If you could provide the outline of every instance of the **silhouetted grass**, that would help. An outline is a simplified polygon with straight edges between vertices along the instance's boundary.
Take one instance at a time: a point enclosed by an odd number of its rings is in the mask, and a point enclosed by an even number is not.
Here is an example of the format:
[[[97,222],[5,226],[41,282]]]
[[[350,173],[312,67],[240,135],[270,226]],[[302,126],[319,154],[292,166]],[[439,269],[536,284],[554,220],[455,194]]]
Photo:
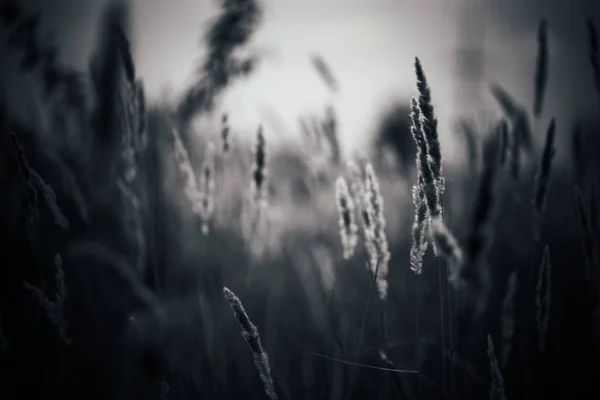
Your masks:
[[[491,133],[466,125],[471,171],[442,166],[443,150],[423,66],[415,59],[417,94],[404,110],[413,127],[398,123],[400,137],[414,139],[409,151],[399,149],[396,156],[417,161],[398,170],[387,168],[377,155],[383,146],[404,141],[387,138],[367,160],[344,160],[337,146],[337,129],[334,109],[310,135],[329,135],[332,156],[318,176],[311,168],[311,149],[273,146],[261,128],[252,147],[237,141],[228,124],[237,112],[229,109],[221,124],[192,142],[184,133],[193,115],[218,111],[218,96],[236,76],[251,72],[257,58],[237,59],[233,51],[246,46],[260,19],[261,5],[251,0],[223,0],[221,13],[210,26],[205,42],[210,52],[197,77],[176,108],[148,104],[134,64],[127,35],[128,17],[126,2],[110,3],[103,17],[99,44],[89,71],[73,73],[73,82],[53,79],[63,71],[37,32],[39,21],[16,2],[4,2],[0,14],[28,74],[41,65],[40,88],[78,92],[86,101],[45,105],[77,120],[66,136],[56,120],[45,127],[12,114],[10,99],[4,104],[0,122],[0,237],[4,249],[0,256],[0,365],[3,369],[0,391],[1,398],[120,399],[357,398],[479,399],[490,396],[509,399],[586,398],[598,392],[598,286],[599,266],[597,188],[594,184],[593,151],[583,132],[573,136],[575,176],[554,154],[565,124],[551,122],[539,160],[527,110],[497,84],[491,89],[508,121],[494,121]],[[544,66],[538,67],[539,93],[533,117],[541,116]],[[332,73],[318,62],[325,79],[337,90]],[[441,257],[426,254],[428,243],[434,243]],[[599,126],[583,126],[580,133]]]

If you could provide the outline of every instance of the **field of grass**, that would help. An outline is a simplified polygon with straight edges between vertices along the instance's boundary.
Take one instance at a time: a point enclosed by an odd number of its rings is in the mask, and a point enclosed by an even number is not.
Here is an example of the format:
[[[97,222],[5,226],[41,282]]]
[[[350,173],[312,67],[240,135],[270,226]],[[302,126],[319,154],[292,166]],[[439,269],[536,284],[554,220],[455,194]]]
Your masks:
[[[272,145],[260,126],[247,128],[256,132],[249,141],[228,127],[237,110],[219,110],[219,96],[235,79],[243,79],[261,65],[259,57],[240,58],[235,51],[245,46],[262,17],[257,0],[227,0],[205,36],[208,54],[194,82],[176,105],[148,104],[129,49],[127,3],[116,0],[105,10],[96,52],[88,71],[74,71],[56,62],[55,48],[36,33],[39,20],[16,1],[1,2],[2,29],[37,99],[24,109],[14,106],[9,95],[0,104],[0,399],[99,399],[499,399],[596,398],[600,392],[599,197],[600,112],[590,121],[565,121],[544,115],[544,91],[548,78],[548,26],[543,20],[538,27],[538,66],[531,73],[537,97],[532,108],[519,102],[498,85],[490,90],[505,118],[485,124],[463,123],[461,129],[467,160],[457,167],[445,167],[431,98],[436,90],[427,84],[427,67],[415,58],[415,97],[391,117],[372,153],[348,159],[340,152],[334,107],[317,119],[303,121],[304,142]],[[588,19],[590,72],[600,94],[600,54],[596,24]],[[194,127],[193,118],[223,114],[220,125],[200,133]],[[315,66],[333,91],[338,85],[323,59],[314,59]]]

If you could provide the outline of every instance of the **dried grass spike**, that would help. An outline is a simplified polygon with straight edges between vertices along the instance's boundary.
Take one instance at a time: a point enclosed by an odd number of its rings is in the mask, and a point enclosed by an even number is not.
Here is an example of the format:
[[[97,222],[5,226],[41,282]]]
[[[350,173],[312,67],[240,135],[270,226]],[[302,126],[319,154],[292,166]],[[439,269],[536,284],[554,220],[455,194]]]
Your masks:
[[[490,394],[490,400],[506,400],[505,390],[504,385],[504,381],[495,355],[493,342],[491,337],[488,333],[487,338],[487,351],[490,368],[491,381]]]
[[[534,117],[539,119],[542,114],[545,90],[547,85],[548,75],[548,41],[547,22],[545,19],[540,22],[538,29],[538,49],[536,67],[534,79],[534,100],[533,111]]]
[[[215,151],[213,142],[208,142],[206,149],[200,177],[200,185],[201,209],[200,214],[202,221],[202,233],[206,236],[209,232],[209,224],[214,212],[215,180]]]
[[[313,65],[315,69],[326,85],[333,93],[337,92],[339,88],[338,82],[333,73],[331,69],[325,60],[320,54],[313,53],[310,58]]]
[[[441,256],[451,264],[451,276],[450,278],[451,282],[456,282],[456,278],[458,277],[458,272],[463,262],[464,257],[463,255],[463,251],[458,242],[450,230],[446,227],[441,218],[437,217],[430,220],[432,236],[440,252]]]
[[[339,223],[341,239],[343,250],[343,257],[347,260],[351,258],[354,254],[355,249],[358,242],[358,228],[355,222],[355,207],[353,199],[349,192],[348,186],[344,177],[340,177],[336,180],[335,191],[339,216]]]
[[[228,121],[228,113],[227,115],[226,113],[222,115],[221,124],[221,136],[222,152],[227,155],[229,151],[231,146],[230,139],[230,129]]]
[[[427,144],[425,140],[422,124],[421,113],[417,99],[413,97],[410,104],[411,110],[410,116],[411,118],[411,132],[416,148],[416,155],[415,159],[417,172],[417,188],[424,200],[425,204],[426,223],[428,227],[431,214],[436,216],[441,215],[441,208],[439,195],[435,177],[430,166],[427,154]],[[431,241],[434,256],[438,256],[438,250],[434,240]],[[415,254],[419,254],[417,250],[415,248]],[[431,233],[428,228],[427,233]],[[417,258],[414,262],[418,263]]]
[[[264,386],[265,391],[268,397],[272,400],[277,400],[267,354],[263,349],[258,331],[256,327],[249,318],[244,308],[242,303],[236,295],[229,289],[224,286],[223,294],[230,306],[236,319],[241,327],[242,335],[250,348],[254,358],[254,361]]]
[[[428,223],[427,207],[424,192],[421,186],[417,184],[412,187],[412,197],[415,208],[415,214],[412,229],[412,244],[410,252],[410,260],[411,270],[417,275],[422,274],[423,260],[427,247],[428,243],[426,239]]]
[[[262,126],[259,126],[255,148],[254,157],[254,161],[252,171],[252,190],[255,201],[261,205],[265,204],[266,200],[266,181],[268,173],[266,163],[267,154],[266,151],[266,142]]]
[[[200,216],[202,212],[202,206],[201,202],[202,196],[195,173],[191,164],[188,154],[181,137],[175,127],[172,127],[171,130],[174,147],[174,155],[180,172],[184,181],[184,193],[191,205],[193,213]]]
[[[443,194],[445,184],[442,175],[442,164],[443,162],[437,127],[437,120],[435,117],[432,102],[430,88],[428,84],[419,58],[415,58],[415,68],[417,79],[417,87],[419,95],[418,100],[419,108],[421,112],[421,122],[424,139],[427,145],[428,164],[429,162],[440,196]]]
[[[498,133],[484,146],[483,169],[479,181],[479,185],[469,235],[465,245],[465,258],[458,275],[459,281],[478,298],[477,308],[478,312],[483,310],[489,287],[489,270],[486,265],[488,253],[493,241],[493,228],[496,211],[497,197],[496,192],[498,171],[500,163],[500,134]]]
[[[535,190],[533,200],[533,206],[535,215],[534,228],[534,240],[539,241],[541,234],[541,226],[543,222],[549,183],[550,183],[552,162],[554,158],[555,154],[554,140],[555,134],[555,120],[554,117],[551,121],[547,132],[546,139],[535,182]]]
[[[33,170],[31,171],[34,184],[40,189],[44,197],[46,204],[50,210],[52,214],[54,219],[54,223],[59,227],[64,230],[69,230],[69,221],[64,215],[61,209],[57,203],[56,195],[53,189],[50,185],[46,184],[39,174]]]
[[[388,265],[390,258],[387,237],[385,231],[386,223],[384,213],[384,202],[380,190],[379,181],[376,175],[372,164],[368,163],[365,169],[366,177],[365,184],[366,188],[365,199],[366,207],[371,223],[370,229],[368,233],[371,237],[374,251],[370,255],[370,265],[375,273],[374,267],[379,263],[379,270],[377,274],[377,284],[380,297],[383,301],[387,296],[387,283]]]

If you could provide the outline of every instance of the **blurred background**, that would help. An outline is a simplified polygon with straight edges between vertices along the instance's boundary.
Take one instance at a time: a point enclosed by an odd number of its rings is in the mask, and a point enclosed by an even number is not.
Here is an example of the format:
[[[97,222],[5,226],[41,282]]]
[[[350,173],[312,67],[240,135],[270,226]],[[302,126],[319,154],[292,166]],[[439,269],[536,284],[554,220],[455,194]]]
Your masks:
[[[225,285],[239,295],[269,357],[276,392],[283,399],[482,399],[497,382],[491,373],[486,334],[493,336],[508,399],[591,398],[600,372],[597,284],[591,260],[599,230],[600,88],[594,82],[593,40],[585,18],[600,26],[600,2],[548,0],[164,0],[26,0],[2,2],[0,53],[0,242],[5,250],[0,253],[0,371],[0,398],[97,399],[220,399],[265,398],[251,352],[221,291]],[[450,283],[451,265],[427,249],[422,276],[411,272],[410,256],[415,209],[411,191],[417,177],[409,104],[416,91],[415,56],[421,60],[438,120],[446,186],[443,199],[445,224],[463,246],[486,229],[490,243],[480,273],[490,278],[467,291]],[[365,265],[368,250],[361,234],[353,258],[343,258],[335,180],[364,183],[364,169],[370,162],[380,184],[390,255],[387,299],[371,296],[372,274]],[[544,254],[551,258],[552,283],[546,351],[538,351],[537,280]],[[541,20],[547,20],[548,74],[541,119],[532,117]],[[532,200],[545,144],[555,151],[543,216],[534,213]],[[520,160],[517,177],[506,163],[490,178],[491,153],[502,142],[510,160]],[[265,160],[264,203],[256,203],[256,166]],[[547,133],[552,117],[557,117],[553,147]],[[63,296],[62,312],[45,308]],[[492,84],[500,85],[506,96],[491,95]],[[353,160],[360,171],[358,179],[346,165]],[[248,20],[249,10],[263,15],[257,23]],[[533,239],[533,225],[541,227],[540,238]],[[491,197],[482,187],[494,184]],[[476,316],[462,309],[481,308]]]
[[[585,16],[600,15],[600,5],[594,0],[509,0],[505,1],[485,0],[372,0],[304,0],[264,0],[264,20],[247,48],[264,53],[264,61],[251,77],[229,86],[219,106],[224,111],[231,110],[231,127],[242,132],[260,122],[267,125],[274,139],[299,134],[297,116],[322,109],[324,105],[333,102],[337,109],[341,139],[345,153],[361,148],[377,129],[377,122],[390,103],[399,102],[407,103],[414,90],[413,60],[417,55],[423,63],[433,90],[433,102],[441,126],[440,130],[447,161],[452,164],[456,148],[450,134],[456,116],[475,115],[498,111],[487,90],[491,82],[499,82],[516,98],[528,106],[533,100],[533,77],[536,55],[536,31],[539,20],[545,17],[549,23],[550,80],[547,90],[546,110],[549,117],[560,112],[568,120],[574,115],[588,117],[598,106],[597,96],[593,96],[593,87],[586,47]],[[218,11],[218,2],[207,0],[137,0],[132,2],[131,36],[133,57],[150,101],[175,99],[190,82],[195,69],[205,52],[200,39],[202,30]],[[28,0],[22,2],[42,12],[43,33],[60,44],[60,60],[81,69],[87,66],[97,33],[97,24],[105,0]],[[323,84],[310,62],[310,56],[316,53],[324,57],[339,83],[340,91],[333,95]]]

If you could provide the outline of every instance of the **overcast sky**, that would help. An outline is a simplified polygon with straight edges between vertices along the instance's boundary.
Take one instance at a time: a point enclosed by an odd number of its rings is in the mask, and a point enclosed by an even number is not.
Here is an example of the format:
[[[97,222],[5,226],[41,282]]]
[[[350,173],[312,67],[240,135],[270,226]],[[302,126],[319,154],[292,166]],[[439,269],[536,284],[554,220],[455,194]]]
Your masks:
[[[491,81],[498,82],[529,106],[532,98],[537,26],[540,18],[547,17],[550,29],[550,82],[548,90],[548,114],[561,114],[565,120],[574,114],[598,109],[598,102],[592,94],[584,19],[586,14],[594,16],[600,27],[600,1],[584,0],[265,0],[264,22],[252,43],[252,48],[268,50],[270,56],[252,78],[237,84],[224,95],[222,106],[230,112],[233,129],[252,131],[264,118],[265,110],[278,112],[289,131],[297,130],[296,119],[301,114],[320,111],[327,102],[333,102],[338,112],[346,146],[360,146],[364,137],[374,129],[376,118],[389,100],[396,98],[408,100],[414,89],[413,59],[420,56],[431,85],[434,103],[443,132],[448,130],[452,116],[476,105],[494,105],[485,90],[479,96],[457,76],[456,52],[460,44],[484,48],[483,89]],[[175,96],[187,84],[202,53],[200,38],[208,20],[217,10],[216,2],[207,0],[133,0],[132,37],[134,56],[138,72],[143,78],[150,98],[157,98],[165,87],[170,87]],[[43,10],[44,25],[61,46],[63,59],[70,64],[85,67],[95,39],[96,25],[104,0],[38,0],[28,2]],[[328,93],[308,60],[313,51],[321,54],[329,63],[342,89],[336,97]]]

